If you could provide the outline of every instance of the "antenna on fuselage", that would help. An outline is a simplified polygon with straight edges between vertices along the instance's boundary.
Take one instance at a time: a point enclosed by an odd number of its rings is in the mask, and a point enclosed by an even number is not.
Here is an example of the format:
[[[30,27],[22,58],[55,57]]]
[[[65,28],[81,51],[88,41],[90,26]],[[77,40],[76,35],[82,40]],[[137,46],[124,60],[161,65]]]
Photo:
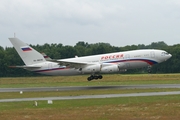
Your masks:
[[[14,38],[16,38],[16,33],[14,33]]]

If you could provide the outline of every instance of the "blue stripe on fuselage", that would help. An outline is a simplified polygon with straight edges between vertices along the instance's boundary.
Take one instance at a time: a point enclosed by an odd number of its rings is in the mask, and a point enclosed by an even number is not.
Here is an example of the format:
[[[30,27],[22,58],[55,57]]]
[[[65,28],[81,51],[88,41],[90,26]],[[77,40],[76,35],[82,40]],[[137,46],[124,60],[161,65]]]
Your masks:
[[[103,63],[112,63],[125,62],[129,62],[138,61],[142,61],[148,63],[149,65],[153,65],[159,63],[157,62],[152,60],[144,59],[129,59],[125,60],[118,60],[105,62]]]

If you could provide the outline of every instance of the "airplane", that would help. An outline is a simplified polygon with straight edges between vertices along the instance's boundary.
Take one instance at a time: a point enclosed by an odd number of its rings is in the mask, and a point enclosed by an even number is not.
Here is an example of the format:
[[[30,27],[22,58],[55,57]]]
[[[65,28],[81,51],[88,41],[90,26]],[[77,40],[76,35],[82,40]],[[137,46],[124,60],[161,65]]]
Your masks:
[[[126,51],[122,52],[118,52],[103,54],[87,56],[80,57],[76,56],[74,58],[60,59],[53,59],[49,58],[46,54],[42,53],[40,53],[27,44],[15,37],[13,38],[9,38],[10,42],[11,42],[21,58],[25,64],[26,65],[20,66],[12,66],[10,67],[17,68],[21,68],[38,73],[48,75],[57,75],[66,76],[75,75],[90,74],[90,76],[86,79],[89,81],[96,79],[101,79],[104,77],[100,74],[118,73],[129,69],[133,69],[147,67],[163,62],[167,60],[173,56],[167,52],[163,50],[153,49],[145,49]]]

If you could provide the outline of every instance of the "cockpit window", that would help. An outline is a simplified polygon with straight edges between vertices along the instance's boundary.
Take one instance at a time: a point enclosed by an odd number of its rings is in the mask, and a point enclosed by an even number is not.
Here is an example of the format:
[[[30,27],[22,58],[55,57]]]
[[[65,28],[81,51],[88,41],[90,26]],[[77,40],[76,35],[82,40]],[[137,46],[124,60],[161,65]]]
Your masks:
[[[168,55],[170,54],[166,52],[162,52],[161,55],[163,56]]]

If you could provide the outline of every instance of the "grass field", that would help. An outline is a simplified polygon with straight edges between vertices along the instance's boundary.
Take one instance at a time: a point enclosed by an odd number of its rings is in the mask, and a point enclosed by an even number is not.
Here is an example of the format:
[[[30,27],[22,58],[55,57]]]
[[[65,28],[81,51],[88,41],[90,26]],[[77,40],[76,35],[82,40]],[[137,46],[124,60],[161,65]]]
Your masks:
[[[53,104],[47,104],[47,101],[38,101],[38,106],[33,106],[34,102],[12,102],[0,103],[0,119],[5,120],[73,120],[121,120],[119,119],[126,120],[170,120],[168,119],[179,120],[180,118],[180,95],[169,95],[167,96],[160,96],[138,97],[111,98],[101,99],[94,99],[72,100],[65,100],[53,101]],[[116,75],[104,75],[104,78],[101,80],[88,82],[86,79],[87,77],[86,75],[82,76],[68,77],[33,77],[23,78],[25,77],[17,78],[0,78],[0,88],[15,88],[36,87],[71,86],[88,86],[119,85],[127,85],[150,84],[180,84],[180,74],[158,74],[126,75],[122,75],[118,74]],[[37,92],[27,92],[20,94],[16,92],[6,93],[0,93],[0,99],[17,98],[43,97],[56,96],[72,96],[83,95],[106,94],[116,94],[148,92],[173,91],[179,91],[179,89],[159,89],[128,89],[122,90],[118,89],[102,90],[90,90],[68,91]]]
[[[3,88],[12,88],[31,87],[42,87],[69,86],[85,86],[104,85],[122,85],[149,84],[180,84],[180,74],[141,74],[129,75],[115,74],[113,75],[104,75],[102,80],[96,80],[89,82],[87,80],[88,75],[78,76],[72,76],[68,77],[64,76],[60,77],[53,76],[41,77],[25,77],[5,78],[0,78],[0,87]]]

